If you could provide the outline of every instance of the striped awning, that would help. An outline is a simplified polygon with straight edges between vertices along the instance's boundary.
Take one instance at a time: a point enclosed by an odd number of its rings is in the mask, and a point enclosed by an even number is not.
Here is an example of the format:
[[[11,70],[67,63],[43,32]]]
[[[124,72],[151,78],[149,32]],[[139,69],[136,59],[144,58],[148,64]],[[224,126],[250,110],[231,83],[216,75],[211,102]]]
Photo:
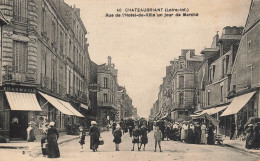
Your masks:
[[[62,113],[68,115],[76,115],[73,113],[64,106],[59,100],[59,99],[53,97],[47,94],[45,94],[41,92],[39,92],[44,98],[58,110]]]
[[[73,113],[75,114],[73,115],[80,117],[85,117],[80,113],[73,107],[72,107],[70,103],[60,100],[59,100],[61,103],[62,104],[70,111]]]
[[[238,96],[233,99],[231,103],[227,108],[221,115],[221,117],[224,116],[235,114],[239,112],[247,103],[255,93],[256,92],[250,92],[252,93],[243,94],[245,95]]]
[[[11,110],[24,111],[42,111],[42,110],[36,98],[36,95],[33,93],[29,93],[11,92],[5,92],[8,102],[10,106]]]

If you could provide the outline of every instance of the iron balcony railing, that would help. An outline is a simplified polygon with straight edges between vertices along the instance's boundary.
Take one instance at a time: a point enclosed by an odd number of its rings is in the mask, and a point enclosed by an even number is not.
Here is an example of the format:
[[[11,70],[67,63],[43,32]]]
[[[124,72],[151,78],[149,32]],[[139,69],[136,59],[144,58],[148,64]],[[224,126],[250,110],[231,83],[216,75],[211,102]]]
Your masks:
[[[26,71],[20,70],[16,67],[18,66],[9,65],[5,65],[4,67],[3,65],[3,73],[2,77],[3,83],[11,82],[12,83],[16,83],[14,82],[21,83],[36,83],[37,79],[37,70],[35,69],[26,69]]]

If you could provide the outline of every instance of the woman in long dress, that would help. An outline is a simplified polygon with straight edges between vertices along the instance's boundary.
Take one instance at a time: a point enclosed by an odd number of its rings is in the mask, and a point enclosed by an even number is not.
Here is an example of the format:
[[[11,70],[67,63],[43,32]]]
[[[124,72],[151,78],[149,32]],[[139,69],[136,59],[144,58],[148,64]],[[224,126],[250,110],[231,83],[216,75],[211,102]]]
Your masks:
[[[188,129],[187,125],[186,124],[185,122],[182,126],[181,133],[181,141],[184,142],[186,141],[186,133]]]
[[[206,144],[207,143],[206,132],[206,125],[203,123],[202,122],[201,129],[201,142],[202,144]]]
[[[97,151],[99,143],[100,132],[97,126],[97,125],[96,121],[91,121],[91,125],[89,133],[90,137],[90,149],[94,150],[93,151],[93,152]]]
[[[215,127],[211,124],[210,123],[208,130],[208,134],[207,143],[210,145],[214,145],[215,143],[214,137],[214,133]]]
[[[54,122],[50,122],[49,124],[50,128],[47,131],[47,143],[48,141],[47,150],[47,154],[48,158],[58,158],[60,157],[60,153],[57,141],[58,141],[59,135],[57,130],[54,126],[55,124]]]

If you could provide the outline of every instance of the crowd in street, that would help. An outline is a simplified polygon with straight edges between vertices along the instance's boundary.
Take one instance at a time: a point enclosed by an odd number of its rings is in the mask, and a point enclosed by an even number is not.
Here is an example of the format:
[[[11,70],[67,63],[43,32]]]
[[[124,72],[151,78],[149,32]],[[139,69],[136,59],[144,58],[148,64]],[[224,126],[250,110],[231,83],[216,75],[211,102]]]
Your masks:
[[[119,145],[122,141],[121,137],[129,132],[129,135],[132,139],[132,152],[136,147],[139,152],[143,147],[143,151],[145,151],[145,147],[148,143],[148,139],[147,134],[152,131],[154,131],[154,143],[155,147],[154,151],[156,152],[158,144],[160,152],[162,152],[161,141],[171,140],[175,141],[179,141],[184,143],[195,144],[205,144],[214,145],[216,140],[215,136],[215,127],[210,121],[206,122],[207,124],[203,121],[202,122],[190,120],[191,121],[174,122],[162,119],[156,120],[146,120],[142,118],[138,120],[134,120],[130,118],[130,119],[123,120],[123,119],[119,122],[113,122],[110,126],[112,130],[112,134],[114,138],[113,141],[115,144],[115,150],[119,152]],[[60,157],[60,153],[58,145],[59,134],[55,126],[55,122],[46,122],[43,127],[43,133],[41,141],[42,155],[51,158],[56,158]],[[248,149],[260,149],[260,124],[259,120],[253,120],[245,125],[245,136],[246,143],[245,147]],[[96,121],[91,121],[91,127],[89,128],[90,144],[90,148],[93,152],[97,151],[99,145],[103,145],[104,141],[100,135],[100,130],[98,126]],[[35,123],[31,121],[27,130],[27,142],[34,142],[36,139],[34,133],[34,127]],[[86,133],[84,130],[83,126],[79,126],[79,143],[82,151],[85,143],[85,139]]]

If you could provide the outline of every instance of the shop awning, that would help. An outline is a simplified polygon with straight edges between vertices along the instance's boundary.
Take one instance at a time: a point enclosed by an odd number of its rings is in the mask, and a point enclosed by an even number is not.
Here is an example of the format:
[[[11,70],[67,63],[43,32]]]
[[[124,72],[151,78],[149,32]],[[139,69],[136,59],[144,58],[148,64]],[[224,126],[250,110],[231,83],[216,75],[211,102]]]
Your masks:
[[[42,110],[36,98],[36,95],[33,93],[29,93],[11,92],[5,92],[8,102],[10,106],[11,110],[26,111],[42,111]]]
[[[221,117],[224,116],[235,114],[241,110],[251,98],[255,93],[256,92],[250,92],[252,93],[248,93],[234,98],[231,103],[227,108],[222,114]]]
[[[45,99],[57,109],[64,114],[69,115],[74,115],[74,113],[73,113],[64,106],[58,99],[48,95],[49,94],[45,94],[41,92],[39,92]]]
[[[80,106],[81,107],[87,110],[88,110],[88,106],[84,104],[81,103]]]
[[[60,100],[59,100],[61,103],[62,104],[70,111],[73,113],[75,114],[73,115],[80,117],[85,117],[80,113],[73,107],[72,107],[70,103]]]
[[[207,109],[202,111],[199,115],[201,115],[205,113],[209,114],[210,115],[216,114],[217,113],[227,108],[227,104],[226,106],[224,106],[213,108]]]

